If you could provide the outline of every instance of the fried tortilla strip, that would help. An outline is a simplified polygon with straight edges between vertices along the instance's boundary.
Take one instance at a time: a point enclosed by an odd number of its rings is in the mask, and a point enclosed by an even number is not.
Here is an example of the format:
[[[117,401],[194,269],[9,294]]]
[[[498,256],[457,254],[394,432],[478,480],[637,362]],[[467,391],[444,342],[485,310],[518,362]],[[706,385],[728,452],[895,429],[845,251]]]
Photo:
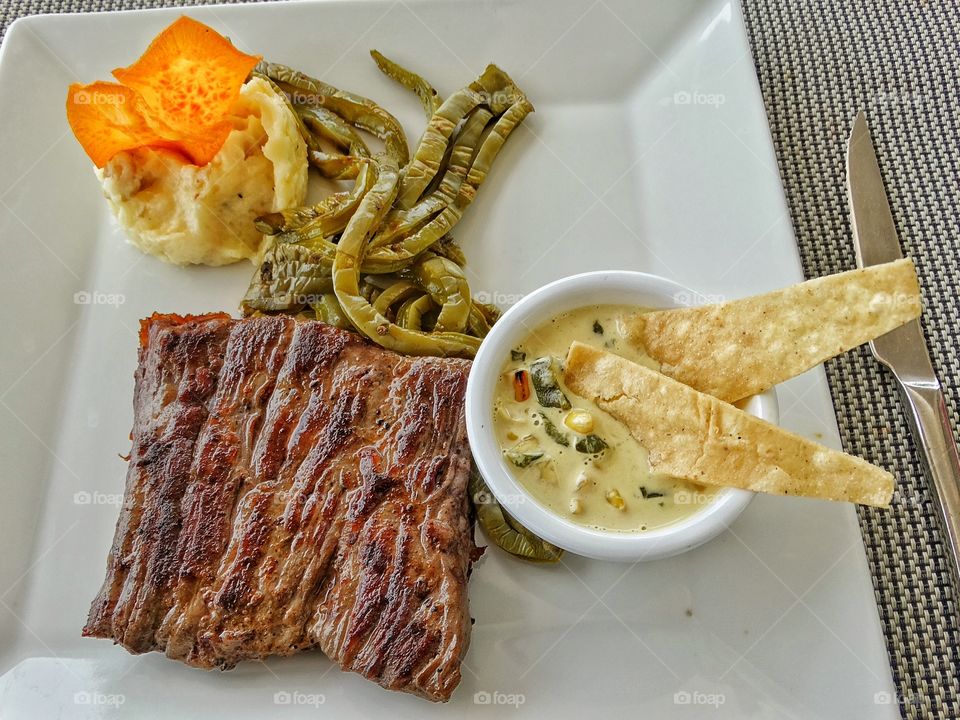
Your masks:
[[[694,482],[783,495],[805,496],[885,507],[891,502],[895,479],[889,473],[858,458],[825,447],[749,415],[735,407],[614,354],[576,342],[571,346],[566,362],[564,381],[573,392],[588,398],[625,425],[649,454],[651,471]]]
[[[764,391],[819,364],[883,334],[919,316],[921,300],[913,261],[903,260],[814,279],[770,293],[724,303],[639,314],[626,319],[627,339],[661,364],[661,372],[700,391],[731,403]]]

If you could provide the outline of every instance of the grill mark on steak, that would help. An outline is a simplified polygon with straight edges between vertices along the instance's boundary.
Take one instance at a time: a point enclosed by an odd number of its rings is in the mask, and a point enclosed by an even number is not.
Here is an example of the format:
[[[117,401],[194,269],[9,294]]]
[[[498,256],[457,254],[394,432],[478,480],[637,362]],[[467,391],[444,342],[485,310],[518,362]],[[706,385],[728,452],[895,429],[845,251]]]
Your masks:
[[[269,399],[269,390],[289,343],[289,326],[281,319],[265,318],[255,325],[231,324],[217,390],[210,403],[208,418],[197,445],[191,473],[192,481],[183,498],[184,522],[178,548],[182,571],[179,581],[172,591],[172,602],[157,635],[168,656],[181,660],[194,654],[193,640],[204,617],[211,586],[217,582],[220,560],[231,538],[233,519],[245,485],[246,438],[250,435],[250,427],[259,425],[263,407]]]
[[[383,459],[374,447],[366,447],[360,451],[360,472],[361,484],[348,509],[347,520],[352,521],[369,514],[375,505],[381,502],[384,497],[397,483],[396,479],[382,470]]]
[[[356,671],[390,689],[413,692],[434,700],[447,700],[460,679],[460,662],[470,637],[466,582],[475,552],[466,493],[469,459],[462,413],[468,361],[401,357],[327,325],[281,317],[232,320],[223,315],[186,317],[156,315],[142,324],[131,455],[125,497],[104,584],[93,604],[84,635],[112,638],[133,652],[157,650],[196,666],[230,668],[239,661],[318,646],[344,669]]]
[[[204,403],[212,393],[221,367],[228,331],[219,317],[198,319],[174,331],[182,319],[164,315],[143,329],[134,400],[140,427],[135,428],[124,501],[114,541],[103,590],[91,608],[85,634],[112,637],[135,652],[149,651],[154,646],[147,629],[155,625],[169,604],[165,596],[166,583],[176,570],[172,555],[176,550],[175,534],[179,527],[178,497],[188,481],[190,456],[208,410]]]
[[[385,464],[379,472],[401,480],[378,504],[366,508],[367,518],[354,520],[352,528],[345,529],[341,543],[362,548],[358,551],[340,553],[349,559],[326,583],[331,590],[323,595],[316,623],[322,648],[329,656],[342,658],[365,673],[380,675],[383,686],[401,690],[408,684],[434,686],[438,697],[448,696],[460,681],[459,661],[469,638],[469,616],[461,612],[466,603],[466,583],[470,560],[463,560],[463,538],[471,535],[465,486],[450,479],[466,477],[470,469],[461,409],[451,419],[433,416],[441,410],[439,394],[450,392],[462,398],[467,375],[421,359],[407,359],[396,372],[390,387],[389,431],[373,442]],[[446,523],[459,541],[440,548],[423,543],[420,528]],[[424,470],[431,467],[433,456],[445,457],[445,482],[439,483]],[[411,639],[418,633],[406,629],[419,620],[435,631],[418,634],[426,640],[418,644]],[[419,650],[419,671],[412,669],[417,663],[411,659]],[[433,611],[433,607],[451,608],[451,612]]]
[[[327,546],[327,554],[311,555],[306,566],[292,549],[297,543],[297,497],[314,489],[317,478],[324,478],[326,468],[351,435],[351,426],[364,406],[348,389],[330,385],[328,396],[318,395],[317,369],[303,360],[312,355],[320,356],[324,368],[331,368],[347,342],[338,334],[328,348],[324,341],[325,333],[320,323],[297,323],[284,363],[279,371],[275,391],[267,412],[270,437],[257,439],[256,446],[260,454],[254,460],[261,480],[249,494],[259,494],[271,511],[236,534],[240,539],[226,552],[214,608],[204,623],[202,651],[193,661],[229,667],[246,653],[258,656],[295,651],[311,643],[304,633],[306,607],[316,594],[317,580],[329,561],[333,546]],[[299,593],[295,607],[286,606],[295,593]],[[253,536],[253,542],[245,543],[247,536]],[[240,517],[250,515],[241,508]],[[329,397],[336,397],[331,408]]]

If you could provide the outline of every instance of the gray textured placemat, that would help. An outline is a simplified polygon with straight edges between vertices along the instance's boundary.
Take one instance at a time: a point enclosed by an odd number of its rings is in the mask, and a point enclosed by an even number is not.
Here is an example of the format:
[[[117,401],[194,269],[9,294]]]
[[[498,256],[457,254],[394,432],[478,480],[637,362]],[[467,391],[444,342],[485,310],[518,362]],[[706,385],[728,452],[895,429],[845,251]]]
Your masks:
[[[874,2],[838,3],[833,0],[788,3],[781,0],[743,0],[747,28],[806,275],[812,277],[854,267],[844,188],[844,153],[849,127],[858,108],[866,109],[906,253],[918,263],[925,299],[924,325],[938,372],[944,382],[954,428],[958,427],[960,372],[960,304],[956,290],[960,269],[960,115],[957,106],[960,83],[960,7],[950,0],[914,3]],[[895,679],[904,718],[960,719],[960,638],[955,600],[930,497],[892,380],[863,348],[826,365],[845,449],[894,471],[900,483],[892,511],[860,510],[860,518]],[[18,17],[37,13],[95,11],[209,3],[204,0],[42,0],[0,1],[0,33]]]

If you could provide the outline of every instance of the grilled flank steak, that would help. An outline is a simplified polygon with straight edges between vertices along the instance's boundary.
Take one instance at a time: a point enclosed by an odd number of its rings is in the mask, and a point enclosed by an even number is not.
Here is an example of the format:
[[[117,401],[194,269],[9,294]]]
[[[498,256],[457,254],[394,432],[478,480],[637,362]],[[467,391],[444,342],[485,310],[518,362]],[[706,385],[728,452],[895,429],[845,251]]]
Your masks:
[[[470,460],[462,408],[469,360],[404,357],[374,346],[355,335],[318,322],[269,317],[236,320],[221,314],[185,317],[157,314],[143,322],[134,401],[133,441],[124,499],[103,585],[91,608],[83,635],[112,639],[134,653],[157,650],[193,666],[229,668],[241,660],[289,654],[316,646],[342,667],[387,687],[445,702],[457,685],[470,634],[467,582],[475,552],[467,493]]]

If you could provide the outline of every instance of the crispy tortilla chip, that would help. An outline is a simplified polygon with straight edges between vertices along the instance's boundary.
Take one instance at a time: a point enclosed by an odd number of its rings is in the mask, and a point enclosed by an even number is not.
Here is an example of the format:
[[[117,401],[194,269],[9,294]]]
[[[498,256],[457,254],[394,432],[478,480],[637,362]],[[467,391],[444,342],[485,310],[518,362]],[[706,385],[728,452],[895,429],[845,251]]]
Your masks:
[[[163,147],[176,150],[198,165],[205,165],[217,154],[233,128],[229,115],[242,85],[260,58],[241,53],[226,39],[207,26],[184,16],[164,30],[135,64],[114,71],[114,75],[122,84],[99,82],[84,86],[71,85],[67,100],[67,116],[76,137],[97,167],[101,168],[118,152],[143,147]]]
[[[816,279],[762,295],[719,304],[644,313],[626,319],[627,339],[661,364],[661,372],[683,383],[730,403],[766,390],[852,348],[892,330],[920,315],[920,294],[915,270],[911,260],[898,261]]]
[[[862,460],[825,447],[752,416],[730,405],[622,357],[576,342],[571,346],[566,362],[564,378],[569,390],[588,398],[625,425],[649,454],[651,471],[694,482],[775,494],[812,497],[886,507],[890,505],[895,481],[889,473]]]

